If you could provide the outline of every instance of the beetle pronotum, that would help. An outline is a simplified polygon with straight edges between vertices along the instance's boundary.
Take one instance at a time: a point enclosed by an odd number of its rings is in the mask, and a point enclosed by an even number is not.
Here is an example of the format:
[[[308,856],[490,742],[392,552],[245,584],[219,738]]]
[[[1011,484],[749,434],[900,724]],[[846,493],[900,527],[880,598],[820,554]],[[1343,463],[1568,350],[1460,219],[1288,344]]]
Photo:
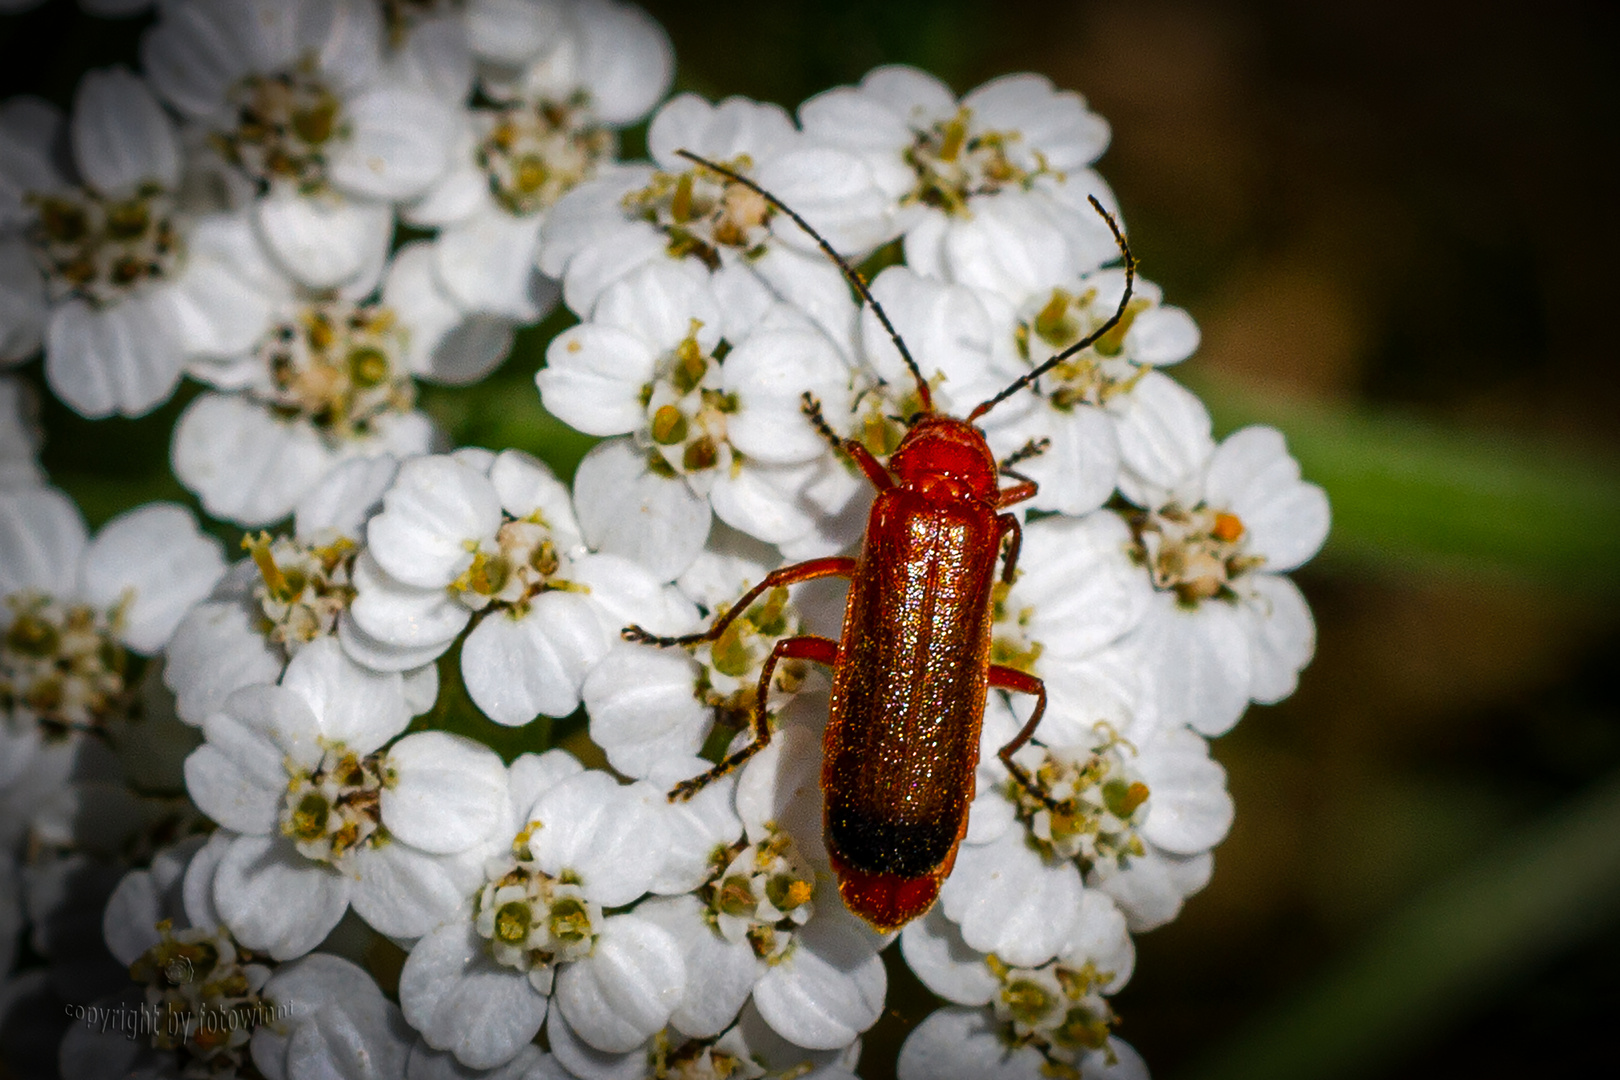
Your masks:
[[[923,914],[936,899],[966,830],[974,787],[986,693],[993,687],[1035,696],[1031,718],[997,755],[1016,781],[1049,806],[1052,800],[1012,757],[1035,733],[1047,703],[1044,683],[1033,675],[991,662],[991,599],[997,560],[1005,542],[1002,581],[1013,581],[1021,538],[1019,521],[1004,510],[1035,495],[1037,484],[1008,467],[1041,450],[1030,444],[999,465],[974,421],[1113,329],[1124,315],[1134,286],[1134,259],[1118,224],[1093,196],[1089,201],[1110,227],[1123,259],[1127,282],[1116,312],[1091,334],[1046,360],[959,419],[937,413],[921,370],[860,275],[798,214],[769,192],[736,171],[683,150],[680,155],[760,195],[809,234],[842,271],[891,337],[915,383],[920,407],[885,467],[859,441],[837,437],[808,393],[804,411],[820,433],[851,459],[877,489],[859,556],[815,559],[771,571],[702,633],[661,638],[632,625],[623,630],[625,639],[669,647],[713,641],[766,590],[837,575],[850,580],[840,641],[807,634],[778,640],[763,667],[752,715],[752,740],[705,773],[676,785],[668,797],[681,801],[749,759],[771,740],[766,701],[776,665],[787,658],[830,665],[834,674],[822,764],[825,841],[845,904],[879,931],[890,931]],[[1001,474],[1017,482],[1001,489]]]

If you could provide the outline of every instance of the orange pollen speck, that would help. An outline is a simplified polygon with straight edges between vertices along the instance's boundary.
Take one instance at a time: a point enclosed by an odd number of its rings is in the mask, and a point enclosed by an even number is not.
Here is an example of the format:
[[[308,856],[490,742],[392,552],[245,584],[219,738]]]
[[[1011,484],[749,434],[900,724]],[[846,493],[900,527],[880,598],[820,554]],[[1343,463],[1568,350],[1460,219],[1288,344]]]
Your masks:
[[[1237,515],[1226,512],[1218,512],[1215,516],[1215,522],[1212,533],[1215,538],[1223,542],[1230,543],[1240,538],[1245,532],[1245,528],[1241,520]]]

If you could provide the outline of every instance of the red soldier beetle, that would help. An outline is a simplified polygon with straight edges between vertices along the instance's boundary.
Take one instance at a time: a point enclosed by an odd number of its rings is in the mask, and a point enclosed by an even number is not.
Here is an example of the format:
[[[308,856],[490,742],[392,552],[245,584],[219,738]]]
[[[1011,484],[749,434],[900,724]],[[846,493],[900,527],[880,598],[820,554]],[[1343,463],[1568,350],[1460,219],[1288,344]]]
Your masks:
[[[832,668],[833,684],[823,746],[824,839],[845,905],[880,932],[893,931],[929,910],[953,866],[973,799],[986,694],[992,687],[1035,696],[1031,717],[997,755],[1015,780],[1044,804],[1055,804],[1012,756],[1032,738],[1046,707],[1046,690],[1039,677],[991,662],[992,596],[997,560],[1006,545],[1000,580],[1013,582],[1021,538],[1021,524],[1005,509],[1034,496],[1038,485],[1009,467],[1045,449],[1032,442],[999,464],[974,420],[1111,331],[1123,318],[1133,290],[1135,262],[1118,224],[1093,196],[1089,200],[1113,233],[1123,259],[1127,282],[1117,309],[1099,328],[1029,371],[959,420],[935,411],[926,379],[862,277],[796,212],[747,177],[682,149],[680,155],[760,195],[804,230],[836,264],[885,329],[915,382],[920,407],[885,467],[858,441],[838,437],[807,392],[804,412],[820,433],[850,458],[877,490],[859,556],[816,558],[772,571],[700,634],[657,637],[633,625],[623,629],[625,639],[668,647],[714,641],[767,590],[825,577],[843,576],[850,581],[840,641],[807,634],[778,640],[763,667],[751,720],[753,740],[704,773],[675,786],[668,797],[679,802],[742,764],[770,742],[767,695],[779,661],[810,660]],[[1002,489],[1002,474],[1017,482]]]

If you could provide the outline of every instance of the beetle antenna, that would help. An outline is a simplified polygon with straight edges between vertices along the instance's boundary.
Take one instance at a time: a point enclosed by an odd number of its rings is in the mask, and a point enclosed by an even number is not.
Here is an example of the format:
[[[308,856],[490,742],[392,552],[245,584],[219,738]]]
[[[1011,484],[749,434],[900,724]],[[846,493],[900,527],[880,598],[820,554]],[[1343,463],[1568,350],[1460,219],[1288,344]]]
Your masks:
[[[970,423],[988,412],[996,405],[1032,383],[1065,360],[1095,343],[1118,325],[1124,316],[1134,288],[1135,261],[1128,244],[1116,220],[1102,205],[1094,195],[1088,195],[1088,201],[1110,228],[1122,256],[1126,278],[1124,291],[1115,312],[1105,323],[1079,341],[1051,357],[988,400],[975,407],[967,418]]]
[[[686,149],[678,149],[677,154],[744,186],[762,197],[772,206],[786,215],[811,237],[838,267],[865,303],[869,305],[895,345],[905,365],[915,380],[923,412],[933,413],[931,394],[919,367],[881,306],[872,294],[862,276],[800,215],[777,197],[749,178],[730,168],[704,158]]]

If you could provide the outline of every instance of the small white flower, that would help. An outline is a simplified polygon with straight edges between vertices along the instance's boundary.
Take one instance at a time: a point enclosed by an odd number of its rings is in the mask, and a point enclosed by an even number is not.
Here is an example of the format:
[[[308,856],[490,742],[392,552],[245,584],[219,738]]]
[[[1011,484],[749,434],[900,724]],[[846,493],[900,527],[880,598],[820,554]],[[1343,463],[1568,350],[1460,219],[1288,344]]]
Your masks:
[[[219,333],[252,333],[258,306],[252,287],[217,257],[204,221],[197,221],[180,205],[181,145],[171,121],[143,81],[121,67],[88,73],[79,88],[70,125],[42,103],[28,98],[7,103],[0,118],[0,224],[0,325],[0,361],[20,359],[46,343],[46,379],[57,396],[84,416],[141,415],[168,398],[178,383],[183,363],[193,352],[207,351]],[[72,147],[74,175],[59,174],[56,163],[63,135]]]
[[[166,649],[163,679],[176,696],[175,709],[181,720],[197,727],[231,692],[244,686],[278,681],[288,659],[309,642],[334,634],[353,597],[352,574],[365,522],[376,512],[398,469],[391,457],[352,460],[336,468],[298,504],[293,534],[274,536],[265,532],[244,537],[242,546],[251,557],[234,565],[214,593],[190,612],[176,630]],[[436,672],[429,666],[407,674],[407,693],[423,700],[413,713],[424,712],[436,696]]]
[[[519,3],[475,6],[466,13],[466,30],[485,67],[481,82],[492,100],[468,109],[452,166],[434,187],[406,212],[411,221],[441,227],[432,262],[433,280],[462,311],[498,313],[522,321],[536,320],[556,302],[557,288],[536,266],[540,229],[551,206],[575,186],[594,177],[616,152],[616,128],[639,119],[666,91],[673,63],[669,43],[660,26],[637,7],[599,1],[568,3]]]
[[[667,91],[673,72],[673,52],[665,30],[640,7],[614,0],[518,0],[508,3],[473,3],[465,16],[472,51],[482,65],[479,79],[486,93],[498,101],[563,102],[578,96],[601,123],[620,127],[639,120]]]
[[[1067,1054],[1054,1060],[1045,1049],[1035,1044],[1008,1046],[1005,1027],[990,1008],[974,1009],[952,1006],[933,1012],[906,1037],[897,1064],[897,1075],[903,1080],[1037,1080],[1052,1075],[1054,1067],[1077,1071],[1081,1080],[1147,1080],[1149,1073],[1139,1054],[1124,1041],[1110,1036],[1099,1049],[1084,1049],[1071,1060]]]
[[[407,462],[384,499],[384,510],[368,525],[368,546],[355,565],[356,599],[340,629],[346,647],[364,663],[394,670],[419,665],[446,649],[476,615],[478,620],[462,648],[462,674],[473,700],[492,718],[507,725],[526,724],[540,713],[562,717],[577,707],[580,685],[625,624],[645,614],[655,623],[685,628],[692,615],[677,595],[631,561],[585,550],[568,493],[544,465],[520,452],[506,451],[487,464],[488,474],[456,457],[429,457]]]
[[[271,324],[238,355],[191,367],[194,374],[219,388],[192,401],[177,423],[171,453],[175,471],[215,516],[260,525],[284,517],[327,472],[346,460],[388,453],[401,457],[427,452],[443,440],[436,427],[415,405],[418,380],[459,384],[480,380],[510,348],[513,323],[503,316],[465,313],[444,298],[432,281],[430,244],[419,240],[403,247],[388,266],[380,299],[362,302],[298,289],[259,254],[256,275],[273,301]],[[356,289],[356,296],[372,291],[370,279]]]
[[[635,449],[646,456],[646,486],[662,481],[673,487],[662,499],[685,502],[674,519],[701,523],[706,500],[727,524],[768,542],[789,542],[811,532],[824,514],[803,493],[832,464],[826,444],[802,414],[802,395],[808,391],[840,412],[848,396],[850,372],[838,350],[802,319],[765,320],[742,339],[722,340],[720,304],[701,268],[654,261],[605,289],[587,321],[559,335],[548,350],[548,365],[536,376],[547,409],[581,430],[598,435],[630,434]],[[706,528],[672,539],[660,522],[617,499],[602,510],[616,518],[595,525],[633,555],[650,550],[669,552],[668,567],[675,564],[675,552],[701,540]]]
[[[202,725],[207,741],[186,760],[187,789],[202,810],[235,834],[213,885],[219,913],[240,942],[282,960],[301,955],[318,944],[350,905],[380,933],[411,938],[429,930],[463,902],[483,847],[505,818],[505,773],[494,753],[466,739],[439,732],[419,732],[382,749],[410,720],[401,676],[371,672],[348,661],[335,640],[324,637],[301,650],[288,665],[279,685],[249,686],[233,693]]]
[[[136,994],[125,994],[119,1002],[149,1021],[129,1025],[131,1031],[104,1032],[89,1024],[73,1025],[60,1052],[65,1074],[87,1077],[122,1077],[141,1067],[158,1070],[209,1069],[223,1072],[246,1065],[254,1027],[271,1019],[274,1011],[260,994],[272,972],[262,959],[239,948],[227,931],[213,920],[211,906],[200,902],[222,846],[197,836],[157,854],[149,869],[126,873],[107,903],[103,923],[108,946],[136,984]]]
[[[763,667],[778,639],[796,634],[802,624],[786,589],[773,589],[737,618],[718,640],[676,650],[617,641],[583,683],[582,697],[590,718],[590,734],[618,770],[635,777],[658,776],[671,760],[688,759],[700,752],[715,728],[749,731]],[[801,686],[809,670],[802,661],[779,663],[772,685],[772,703],[779,708]]]
[[[142,59],[158,92],[193,126],[224,163],[227,178],[251,201],[259,231],[278,262],[302,284],[319,290],[347,285],[381,260],[392,230],[391,203],[420,196],[446,169],[456,128],[454,104],[438,100],[434,84],[416,79],[417,65],[384,62],[384,26],[378,5],[360,0],[251,4],[241,8],[199,0],[164,5],[157,25],[143,40]]]
[[[908,963],[929,988],[957,1005],[988,1006],[1007,1046],[1033,1048],[1054,1073],[1081,1064],[1090,1051],[1105,1050],[1115,1017],[1104,995],[1118,991],[1129,978],[1135,957],[1124,919],[1105,895],[1086,893],[1072,929],[1054,959],[1032,966],[1019,966],[995,954],[985,955],[968,947],[952,923],[936,910],[902,932],[902,949]]]
[[[564,282],[564,299],[575,312],[589,311],[608,284],[649,261],[693,260],[721,279],[741,279],[721,286],[729,292],[793,299],[802,289],[816,290],[815,279],[836,280],[837,270],[826,264],[807,236],[757,194],[682,157],[676,151],[686,150],[746,173],[811,221],[837,249],[852,252],[873,248],[890,235],[883,197],[858,156],[805,141],[781,108],[732,97],[714,106],[689,93],[670,100],[655,114],[648,132],[649,151],[656,166],[618,168],[568,194],[554,209],[544,229],[540,267]],[[727,336],[741,336],[728,324]]]
[[[837,87],[803,103],[798,114],[808,137],[860,154],[883,189],[889,213],[905,235],[906,265],[926,276],[988,288],[1018,302],[1036,289],[1096,268],[1114,256],[1115,245],[1107,226],[1086,203],[1092,193],[1112,211],[1115,201],[1101,178],[1087,167],[1106,148],[1110,130],[1077,93],[1056,90],[1046,78],[1031,74],[1003,76],[979,87],[958,101],[944,84],[918,69],[890,65],[870,72],[858,87]]]
[[[1144,485],[1139,494],[1126,493],[1144,509],[1129,514],[1138,559],[1144,564],[1155,588],[1154,602],[1138,632],[1138,646],[1151,665],[1158,714],[1164,724],[1187,724],[1206,736],[1224,733],[1237,721],[1249,701],[1273,702],[1294,691],[1298,673],[1314,653],[1315,627],[1302,594],[1283,574],[1303,564],[1319,549],[1329,530],[1329,508],[1323,489],[1303,481],[1279,431],[1251,426],[1232,434],[1204,458],[1190,463],[1160,487]],[[1159,458],[1168,465],[1178,456],[1170,451]]]
[[[129,709],[133,693],[127,682],[128,650],[148,656],[164,646],[187,611],[208,593],[225,569],[218,542],[201,534],[191,513],[174,504],[150,503],[111,520],[92,541],[75,506],[55,488],[38,487],[0,493],[0,698],[7,703],[3,723],[13,735],[35,730],[57,736],[100,729]]]
[[[477,1069],[507,1063],[539,1031],[552,996],[579,1035],[598,1050],[621,1052],[640,1043],[666,1023],[681,997],[687,976],[682,951],[670,932],[634,914],[606,915],[603,909],[631,904],[651,887],[659,864],[662,830],[651,806],[663,796],[645,785],[623,787],[601,772],[569,772],[568,758],[554,754],[521,758],[511,769],[513,800],[532,795],[531,805],[513,816],[519,827],[502,855],[489,860],[474,904],[414,945],[401,976],[400,993],[406,1017],[430,1045]]]
[[[1120,431],[1134,394],[1146,382],[1148,394],[1160,387],[1150,369],[1179,362],[1198,347],[1198,328],[1184,310],[1160,304],[1160,289],[1138,276],[1132,298],[1118,324],[1093,345],[1060,364],[1042,379],[1021,407],[1012,402],[999,407],[988,425],[992,446],[1004,456],[1031,441],[1047,441],[1046,450],[1018,467],[1040,486],[1029,507],[1080,515],[1101,506],[1114,491],[1122,464],[1139,463],[1142,457],[1139,424],[1127,434]],[[1122,269],[1103,269],[1035,294],[1019,307],[1010,332],[1021,359],[1039,365],[1101,327],[1118,309],[1125,279]]]

